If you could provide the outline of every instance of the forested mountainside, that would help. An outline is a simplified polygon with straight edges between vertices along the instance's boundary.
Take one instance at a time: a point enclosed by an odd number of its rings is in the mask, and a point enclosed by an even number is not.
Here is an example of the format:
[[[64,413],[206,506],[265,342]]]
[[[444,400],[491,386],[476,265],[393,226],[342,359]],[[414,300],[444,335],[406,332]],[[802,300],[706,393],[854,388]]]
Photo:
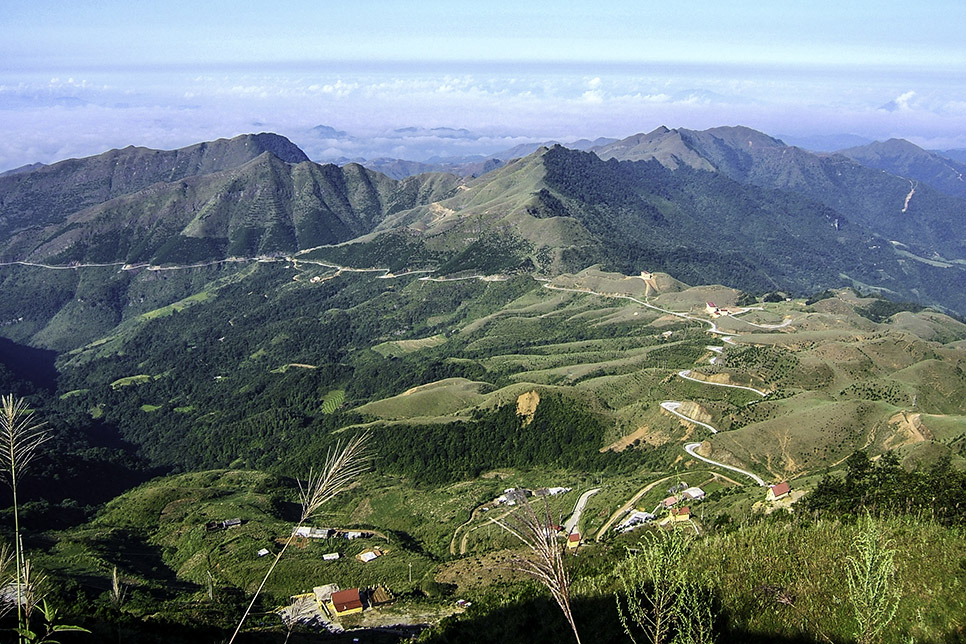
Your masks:
[[[880,169],[891,174],[921,182],[950,195],[966,198],[966,164],[938,153],[925,150],[903,139],[890,139],[883,142],[875,142],[865,145],[840,150],[839,153],[868,167]]]
[[[946,258],[953,260],[966,258],[966,244],[963,234],[966,205],[962,199],[946,194],[929,183],[936,174],[890,173],[901,168],[893,163],[889,172],[875,163],[867,165],[842,155],[813,153],[791,146],[757,131],[741,127],[722,127],[703,131],[658,129],[646,135],[638,135],[594,150],[602,159],[637,160],[656,160],[673,169],[681,166],[721,173],[742,183],[799,195],[835,210],[843,219],[887,240],[904,244],[928,259]]]

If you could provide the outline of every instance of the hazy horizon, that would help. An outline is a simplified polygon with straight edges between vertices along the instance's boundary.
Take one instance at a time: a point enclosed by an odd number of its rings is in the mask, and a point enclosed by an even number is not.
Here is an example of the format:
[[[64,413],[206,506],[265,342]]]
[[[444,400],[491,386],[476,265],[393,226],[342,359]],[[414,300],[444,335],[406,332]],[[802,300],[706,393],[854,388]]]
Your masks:
[[[683,8],[667,3],[615,3],[605,15],[576,3],[498,4],[485,8],[430,2],[411,7],[379,1],[341,8],[298,2],[270,10],[216,1],[197,8],[181,1],[150,8],[110,2],[69,7],[45,0],[33,4],[0,7],[0,20],[7,28],[0,50],[0,170],[92,154],[130,145],[168,149],[248,132],[272,131],[289,137],[315,160],[384,156],[414,159],[494,152],[525,142],[627,136],[663,125],[696,129],[741,124],[777,136],[856,135],[865,139],[905,138],[930,149],[966,148],[966,57],[958,30],[966,21],[966,7],[952,2],[934,2],[913,12],[898,2],[812,3],[808,8],[762,7],[739,1],[724,7],[700,1]],[[319,136],[312,127],[326,125],[347,135]],[[439,136],[432,128],[466,129],[467,134]],[[409,127],[418,131],[402,135],[394,130]]]

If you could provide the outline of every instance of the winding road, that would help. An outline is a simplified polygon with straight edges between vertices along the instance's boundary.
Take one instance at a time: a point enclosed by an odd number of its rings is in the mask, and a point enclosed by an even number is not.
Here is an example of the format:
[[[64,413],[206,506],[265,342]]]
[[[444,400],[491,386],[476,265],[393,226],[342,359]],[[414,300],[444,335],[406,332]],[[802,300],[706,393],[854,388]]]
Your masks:
[[[590,497],[599,492],[602,488],[594,488],[583,493],[575,504],[574,511],[564,524],[564,532],[569,535],[574,532],[575,529],[579,527],[579,522],[583,511]]]
[[[763,487],[767,485],[760,477],[746,470],[706,458],[696,453],[696,449],[700,447],[701,443],[688,443],[684,448],[687,453],[695,458],[713,465],[733,471],[753,479],[758,485]]]
[[[714,434],[718,433],[717,429],[710,425],[689,417],[677,411],[681,407],[683,403],[678,401],[664,401],[659,405],[664,409],[672,414],[677,416],[687,421],[704,427],[710,430]]]
[[[607,532],[617,520],[631,509],[641,497],[658,485],[664,482],[678,477],[678,474],[673,474],[650,483],[640,490],[620,508],[612,514],[595,535],[595,540],[600,542]]]
[[[740,389],[751,391],[763,397],[767,396],[767,392],[764,392],[751,387],[724,383],[719,383],[711,381],[698,379],[691,376],[691,370],[681,370],[677,375],[682,378],[690,381],[708,385]]]
[[[555,286],[549,283],[544,283],[544,287],[550,289],[622,299],[626,299],[659,312],[681,318],[708,324],[710,333],[722,336],[722,340],[725,344],[736,345],[732,336],[727,335],[717,327],[714,321],[664,309],[628,295],[599,293],[588,289],[579,289]],[[641,497],[657,485],[674,477],[673,475],[658,480],[644,487],[610,517],[595,535],[595,540],[600,541],[619,518],[628,512]],[[763,487],[767,485],[763,479],[749,471],[701,456],[696,451],[702,443],[689,443],[683,447],[688,455],[703,462],[735,472],[751,479],[758,485]],[[682,414],[679,410],[683,403],[679,401],[665,401],[659,404],[664,410],[689,422],[706,428],[714,435],[720,431],[711,425]],[[691,370],[680,370],[677,375],[684,379],[706,385],[748,390],[763,397],[768,396],[766,392],[748,386],[700,380],[691,376]],[[768,325],[758,324],[734,318],[751,326],[769,330],[783,328],[791,324],[791,319],[787,318],[777,325]],[[719,355],[723,353],[724,347],[708,346],[707,349]],[[717,355],[712,360],[712,364],[717,363]]]
[[[692,316],[688,314],[661,308],[632,296],[619,294],[609,294],[596,292],[589,289],[580,289],[556,286],[549,283],[543,283],[544,288],[560,291],[594,295],[609,298],[625,299],[665,314],[710,325],[709,332],[718,335],[723,335],[726,333],[718,329],[717,325],[711,320]],[[727,337],[722,340],[733,344],[730,337]]]

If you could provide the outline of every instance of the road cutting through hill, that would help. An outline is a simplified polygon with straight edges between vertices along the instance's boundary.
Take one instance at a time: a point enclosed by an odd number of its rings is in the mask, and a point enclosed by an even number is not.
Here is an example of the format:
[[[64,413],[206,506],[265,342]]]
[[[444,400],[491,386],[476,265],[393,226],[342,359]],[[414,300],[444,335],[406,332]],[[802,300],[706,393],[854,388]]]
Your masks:
[[[701,380],[691,376],[691,370],[681,370],[677,375],[682,378],[690,381],[708,385],[740,389],[751,391],[763,397],[767,396],[767,393],[748,386],[739,385],[724,383],[720,383],[708,380]]]

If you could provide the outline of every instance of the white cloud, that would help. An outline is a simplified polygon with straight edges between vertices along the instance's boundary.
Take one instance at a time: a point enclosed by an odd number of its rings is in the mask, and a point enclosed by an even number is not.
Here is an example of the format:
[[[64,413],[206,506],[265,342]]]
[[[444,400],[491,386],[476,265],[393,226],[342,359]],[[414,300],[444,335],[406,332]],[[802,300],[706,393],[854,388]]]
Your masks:
[[[509,148],[518,142],[624,136],[663,125],[700,129],[726,124],[743,124],[777,135],[853,132],[871,138],[901,137],[954,142],[966,131],[966,93],[957,79],[930,84],[918,78],[885,76],[862,84],[850,77],[836,82],[824,74],[795,77],[767,70],[707,71],[637,68],[600,69],[596,75],[556,68],[506,71],[474,69],[473,73],[377,71],[334,68],[296,71],[109,73],[94,75],[8,75],[0,89],[0,170],[38,161],[49,162],[70,156],[87,155],[130,144],[169,148],[245,132],[270,130],[289,135],[313,157],[386,155],[399,152],[416,159],[434,154],[472,154]],[[319,123],[350,132],[355,138],[323,142],[306,134]],[[460,138],[431,132],[434,127],[467,128],[474,136]],[[404,138],[387,133],[411,125],[420,131]],[[876,109],[892,97],[893,111]]]
[[[908,110],[912,109],[911,102],[916,96],[916,91],[908,91],[895,98],[894,101],[899,110]]]

